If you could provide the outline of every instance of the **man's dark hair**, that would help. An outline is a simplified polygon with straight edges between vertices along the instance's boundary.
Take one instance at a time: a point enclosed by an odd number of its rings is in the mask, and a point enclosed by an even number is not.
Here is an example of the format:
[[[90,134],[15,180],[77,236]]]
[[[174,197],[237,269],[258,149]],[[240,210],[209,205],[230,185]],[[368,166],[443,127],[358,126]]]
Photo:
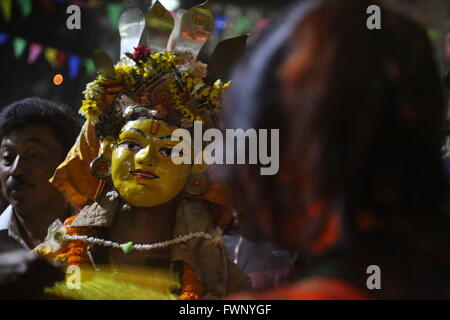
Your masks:
[[[450,68],[448,68],[445,73],[443,78],[443,82],[445,86],[449,91],[450,89]]]
[[[4,136],[9,134],[15,130],[33,125],[37,125],[46,126],[51,129],[54,136],[60,144],[63,150],[63,155],[67,154],[74,143],[76,138],[80,131],[80,121],[75,111],[66,106],[57,104],[48,100],[36,97],[31,97],[13,103],[6,107],[0,114],[0,142]]]

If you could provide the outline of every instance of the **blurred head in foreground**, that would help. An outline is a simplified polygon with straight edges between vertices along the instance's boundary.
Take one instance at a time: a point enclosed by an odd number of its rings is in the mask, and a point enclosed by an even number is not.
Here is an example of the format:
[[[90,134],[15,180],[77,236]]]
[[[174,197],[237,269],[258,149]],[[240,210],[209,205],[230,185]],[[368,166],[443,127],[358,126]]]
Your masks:
[[[250,237],[261,237],[310,257],[316,257],[330,250],[352,248],[366,235],[378,233],[396,234],[423,218],[432,218],[442,207],[444,192],[440,154],[444,109],[444,100],[438,72],[426,31],[404,11],[385,1],[348,0],[344,1],[304,1],[292,8],[276,25],[272,26],[236,69],[223,111],[225,128],[280,129],[280,168],[277,175],[263,177],[257,165],[228,165],[223,167],[224,177],[233,188],[235,203],[244,231]],[[381,29],[367,29],[367,7],[376,4],[382,9]]]

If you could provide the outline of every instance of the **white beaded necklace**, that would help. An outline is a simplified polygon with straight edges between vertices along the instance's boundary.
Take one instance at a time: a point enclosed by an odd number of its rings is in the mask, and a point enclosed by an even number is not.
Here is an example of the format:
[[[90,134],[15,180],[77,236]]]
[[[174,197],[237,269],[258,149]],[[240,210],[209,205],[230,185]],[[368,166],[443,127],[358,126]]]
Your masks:
[[[212,239],[214,237],[212,235],[204,232],[196,232],[180,236],[174,239],[166,241],[150,244],[135,244],[131,241],[126,243],[121,244],[116,242],[111,241],[98,238],[79,235],[62,235],[63,239],[71,241],[78,240],[84,241],[90,244],[99,245],[112,248],[121,249],[124,253],[128,253],[133,250],[144,251],[152,250],[166,247],[190,240],[196,238]]]

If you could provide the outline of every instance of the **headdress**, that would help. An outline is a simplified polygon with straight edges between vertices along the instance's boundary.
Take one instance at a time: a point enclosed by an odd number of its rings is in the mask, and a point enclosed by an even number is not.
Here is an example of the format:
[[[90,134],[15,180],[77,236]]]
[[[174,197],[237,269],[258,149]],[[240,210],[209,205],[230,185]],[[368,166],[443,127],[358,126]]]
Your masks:
[[[188,129],[192,128],[194,121],[201,121],[206,128],[216,126],[215,116],[218,111],[221,93],[229,84],[215,79],[235,60],[231,59],[224,61],[224,55],[231,51],[237,58],[241,55],[245,46],[245,36],[226,40],[217,46],[211,57],[211,64],[209,68],[203,63],[196,59],[202,45],[206,42],[214,27],[214,18],[212,12],[204,5],[195,6],[184,13],[179,21],[175,23],[173,17],[157,0],[145,16],[136,8],[130,9],[123,13],[120,19],[119,28],[121,35],[121,60],[114,66],[111,59],[103,51],[95,51],[94,62],[100,74],[96,80],[88,84],[84,92],[85,96],[80,112],[90,121],[95,123],[96,133],[100,139],[109,135],[115,136],[126,121],[143,117],[147,117],[163,120],[170,125]],[[105,90],[113,84],[118,88],[112,103],[103,101]],[[147,45],[134,46],[141,40]]]

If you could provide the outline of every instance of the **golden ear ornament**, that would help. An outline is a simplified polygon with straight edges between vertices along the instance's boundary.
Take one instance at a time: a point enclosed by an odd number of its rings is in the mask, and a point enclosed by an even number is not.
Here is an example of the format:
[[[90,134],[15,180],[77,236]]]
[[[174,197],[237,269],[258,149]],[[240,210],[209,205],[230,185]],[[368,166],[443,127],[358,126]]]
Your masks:
[[[200,196],[208,192],[210,185],[210,181],[207,174],[204,172],[191,172],[189,175],[188,180],[183,191],[187,194],[194,196]]]
[[[111,160],[107,158],[102,154],[101,155],[94,159],[90,164],[90,171],[93,176],[97,178],[102,180],[106,179],[110,176]]]

